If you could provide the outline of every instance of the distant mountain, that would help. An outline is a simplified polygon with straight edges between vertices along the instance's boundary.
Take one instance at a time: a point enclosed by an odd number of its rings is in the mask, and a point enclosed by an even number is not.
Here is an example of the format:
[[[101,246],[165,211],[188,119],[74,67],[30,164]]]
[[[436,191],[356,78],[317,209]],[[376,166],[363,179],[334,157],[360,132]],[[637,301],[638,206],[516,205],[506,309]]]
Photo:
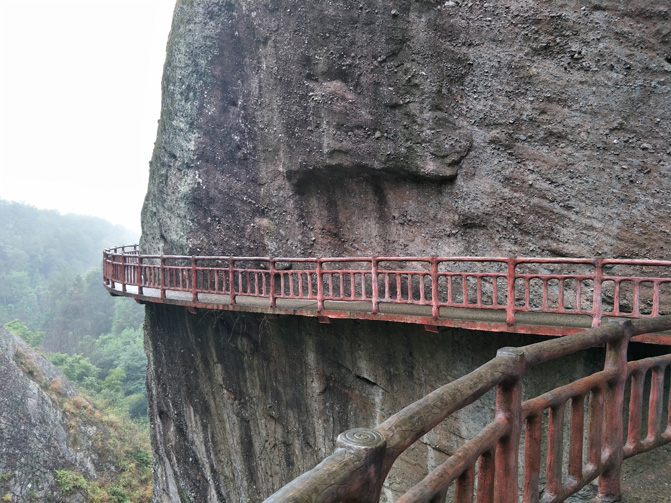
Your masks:
[[[135,232],[97,217],[70,214],[62,215],[54,210],[43,210],[24,204],[0,199],[0,265],[3,270],[27,271],[34,280],[40,277],[47,278],[56,271],[66,268],[75,273],[83,273],[99,263],[103,248],[135,242],[140,236]]]
[[[62,215],[52,210],[43,210],[24,204],[0,199],[0,325],[17,318],[33,329],[45,329],[49,311],[53,325],[55,312],[62,313],[62,318],[76,322],[96,310],[109,311],[97,319],[108,318],[98,329],[90,328],[82,329],[89,335],[108,332],[110,328],[102,325],[111,324],[113,304],[102,287],[101,276],[94,271],[85,276],[88,271],[100,269],[103,248],[135,242],[139,237],[136,232],[95,217],[68,214]],[[66,297],[73,298],[77,294],[81,298],[67,306]],[[95,300],[95,307],[89,307]]]

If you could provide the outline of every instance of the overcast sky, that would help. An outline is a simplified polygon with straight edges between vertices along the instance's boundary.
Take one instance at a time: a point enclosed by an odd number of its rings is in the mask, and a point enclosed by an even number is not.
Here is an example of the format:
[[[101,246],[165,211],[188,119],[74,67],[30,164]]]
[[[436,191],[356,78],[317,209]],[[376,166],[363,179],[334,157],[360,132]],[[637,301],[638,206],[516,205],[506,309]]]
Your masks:
[[[160,110],[160,84],[166,46],[175,0],[0,0],[0,198],[25,202],[36,207],[101,217],[134,230],[140,230],[140,212],[147,185],[148,171]]]

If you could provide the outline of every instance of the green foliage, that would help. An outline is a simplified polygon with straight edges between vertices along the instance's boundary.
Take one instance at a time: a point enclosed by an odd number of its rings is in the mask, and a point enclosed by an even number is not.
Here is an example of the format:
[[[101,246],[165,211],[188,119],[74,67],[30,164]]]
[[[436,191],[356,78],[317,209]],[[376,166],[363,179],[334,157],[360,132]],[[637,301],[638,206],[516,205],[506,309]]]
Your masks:
[[[115,300],[114,311],[112,325],[112,334],[119,334],[128,329],[135,329],[143,324],[144,318],[144,310],[136,303],[127,298],[117,297]]]
[[[6,328],[20,337],[28,344],[32,347],[38,347],[44,342],[44,332],[32,331],[27,328],[25,324],[17,319],[5,324]]]
[[[123,382],[126,377],[125,371],[121,368],[116,368],[111,370],[105,378],[102,385],[102,392],[107,396],[117,399],[123,397]]]
[[[80,473],[68,470],[56,470],[56,480],[60,487],[61,492],[66,495],[75,490],[82,489],[88,491],[89,483]]]
[[[100,263],[103,248],[136,241],[136,234],[98,218],[73,215],[61,215],[54,211],[39,210],[28,205],[0,200],[0,323],[4,324],[14,319],[22,320],[30,330],[41,330],[45,332],[45,346],[52,351],[72,352],[83,335],[98,335],[111,332],[116,301],[107,294],[102,284]],[[135,313],[129,319],[135,321],[143,309],[130,301],[125,308],[131,311],[135,306]]]
[[[125,401],[127,408],[128,412],[133,419],[147,418],[148,401],[145,393],[137,393],[125,397]]]
[[[94,392],[99,389],[98,376],[101,370],[91,363],[89,359],[80,354],[69,355],[62,353],[52,353],[48,355],[49,360],[55,365],[71,380],[82,385],[89,390]]]
[[[143,334],[140,328],[127,328],[117,334],[106,334],[97,338],[85,337],[78,346],[78,350],[90,356],[92,362],[99,367],[105,376],[111,370],[118,367],[123,369],[126,375],[123,384],[123,392],[127,395],[145,392],[146,357],[144,351]]]
[[[52,353],[48,355],[50,361],[60,368],[67,377],[85,387],[87,391],[104,400],[113,407],[126,412],[133,418],[146,418],[147,404],[145,384],[146,362],[143,346],[143,338],[141,329],[125,329],[119,334],[106,334],[97,338],[85,336],[78,347],[79,352],[73,355],[62,353]],[[82,356],[87,353],[90,357]]]

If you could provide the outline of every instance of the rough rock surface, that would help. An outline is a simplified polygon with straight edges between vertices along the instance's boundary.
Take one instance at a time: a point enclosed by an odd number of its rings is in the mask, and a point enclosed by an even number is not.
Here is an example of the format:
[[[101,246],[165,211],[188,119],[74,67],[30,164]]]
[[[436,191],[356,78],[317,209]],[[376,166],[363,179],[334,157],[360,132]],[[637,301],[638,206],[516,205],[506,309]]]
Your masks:
[[[176,7],[163,80],[164,100],[143,215],[142,251],[185,254],[301,256],[352,255],[529,255],[669,258],[671,172],[669,139],[671,131],[671,8],[666,0],[502,1],[397,1],[179,0]],[[329,452],[338,433],[352,427],[371,426],[408,403],[491,357],[497,347],[528,339],[463,332],[430,336],[417,328],[340,321],[324,328],[308,320],[208,313],[190,315],[178,308],[148,306],[149,390],[157,470],[155,501],[248,501],[261,499]],[[453,447],[437,445],[409,456],[411,480]],[[468,436],[491,411],[484,410],[454,420],[447,431]],[[385,498],[409,481],[391,477]],[[593,369],[593,354],[571,365]]]
[[[669,236],[670,147],[671,121],[671,62],[670,7],[666,0],[529,2],[331,1],[310,3],[278,0],[210,1],[177,3],[165,70],[163,108],[144,213],[144,247],[171,252],[295,256],[311,254],[357,255],[424,254],[454,255],[529,254],[663,257]]]
[[[12,503],[47,502],[52,503],[84,503],[89,500],[87,489],[74,482],[69,488],[59,483],[57,472],[61,471],[83,477],[88,481],[115,480],[122,471],[114,442],[119,439],[110,430],[105,416],[101,414],[79,393],[62,373],[13,333],[0,326],[0,501]]]
[[[58,369],[36,353],[24,342],[0,325],[0,496],[14,502],[43,501],[66,502],[85,501],[81,493],[65,497],[61,496],[55,477],[57,467],[69,468],[78,467],[91,475],[95,475],[95,468],[90,459],[84,458],[69,446],[67,424],[61,411],[47,391],[37,383],[42,381],[47,388],[59,389],[66,398],[76,396],[76,391]]]

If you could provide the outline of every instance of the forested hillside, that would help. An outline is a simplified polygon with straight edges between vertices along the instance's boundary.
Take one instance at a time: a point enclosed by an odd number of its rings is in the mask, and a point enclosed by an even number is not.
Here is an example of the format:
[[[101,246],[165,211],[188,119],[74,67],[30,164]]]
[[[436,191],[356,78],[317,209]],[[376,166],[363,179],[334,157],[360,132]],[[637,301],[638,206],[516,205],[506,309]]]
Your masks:
[[[112,406],[128,412],[135,417],[146,416],[146,396],[144,385],[146,361],[142,337],[143,308],[129,299],[111,297],[102,286],[101,258],[103,248],[137,241],[138,236],[131,231],[98,218],[76,215],[62,215],[54,211],[40,210],[23,204],[0,200],[0,325],[5,325],[31,345],[42,349],[50,360],[60,367],[67,376]]]
[[[68,317],[69,321],[84,325],[72,326],[69,330],[75,334],[110,331],[113,304],[101,286],[100,276],[89,271],[100,266],[102,248],[133,242],[138,239],[136,233],[98,218],[78,215],[60,215],[57,211],[42,210],[20,203],[0,200],[0,324],[18,318],[32,329],[46,330],[46,345],[62,346],[61,341],[51,335],[64,332],[62,317]],[[96,314],[80,320],[82,312],[90,313],[91,309]],[[82,298],[88,298],[88,305],[81,305]]]

